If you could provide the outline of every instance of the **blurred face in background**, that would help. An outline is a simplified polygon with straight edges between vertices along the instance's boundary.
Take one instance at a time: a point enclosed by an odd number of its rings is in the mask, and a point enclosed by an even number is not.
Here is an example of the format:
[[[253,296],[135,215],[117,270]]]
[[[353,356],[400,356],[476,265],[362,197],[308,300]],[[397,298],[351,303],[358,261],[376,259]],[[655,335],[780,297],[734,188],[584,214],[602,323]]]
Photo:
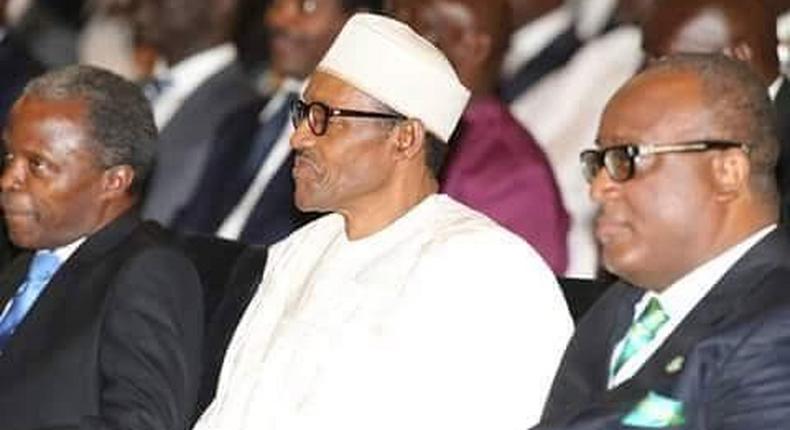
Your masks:
[[[269,43],[271,67],[280,75],[303,80],[311,73],[328,49],[349,16],[343,8],[341,0],[273,0],[265,15],[265,25],[269,33]]]
[[[209,32],[213,31],[212,14],[211,2],[206,0],[130,0],[124,11],[131,23],[136,41],[142,45],[151,47],[159,52],[172,64],[192,53],[190,47],[198,45],[195,41],[204,39]]]

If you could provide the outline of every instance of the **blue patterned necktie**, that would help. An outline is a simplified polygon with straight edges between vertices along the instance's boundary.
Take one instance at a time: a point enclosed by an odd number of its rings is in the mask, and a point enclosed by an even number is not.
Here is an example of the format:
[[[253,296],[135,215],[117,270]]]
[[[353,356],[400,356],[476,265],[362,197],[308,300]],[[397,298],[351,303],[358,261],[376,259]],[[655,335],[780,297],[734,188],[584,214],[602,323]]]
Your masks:
[[[0,349],[4,348],[10,338],[13,334],[16,328],[23,319],[41,293],[48,282],[60,265],[60,260],[53,252],[47,251],[38,251],[33,258],[26,278],[15,294],[0,321]]]
[[[630,327],[627,334],[622,348],[611,369],[610,378],[614,378],[625,363],[633,357],[639,351],[653,340],[660,328],[668,321],[669,317],[663,309],[658,299],[654,297],[649,300],[648,304],[634,323]]]

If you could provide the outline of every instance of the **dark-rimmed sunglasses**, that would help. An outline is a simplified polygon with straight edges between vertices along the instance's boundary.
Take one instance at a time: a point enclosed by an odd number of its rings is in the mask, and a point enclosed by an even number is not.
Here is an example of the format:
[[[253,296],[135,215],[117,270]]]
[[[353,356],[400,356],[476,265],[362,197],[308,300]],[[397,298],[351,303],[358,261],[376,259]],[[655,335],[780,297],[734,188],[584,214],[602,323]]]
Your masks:
[[[617,182],[623,182],[633,177],[635,173],[635,160],[639,157],[656,154],[691,152],[702,152],[710,150],[720,150],[738,148],[749,154],[749,147],[743,143],[724,140],[701,140],[658,145],[654,144],[643,145],[629,144],[614,146],[602,149],[590,149],[582,151],[580,158],[583,174],[587,182],[591,183],[603,167],[611,179]]]
[[[296,100],[292,102],[290,109],[291,113],[291,119],[295,129],[306,119],[309,128],[314,135],[321,136],[325,134],[331,117],[343,117],[398,120],[403,120],[407,118],[400,114],[342,109],[332,107],[320,102],[316,102],[306,103],[301,100]]]

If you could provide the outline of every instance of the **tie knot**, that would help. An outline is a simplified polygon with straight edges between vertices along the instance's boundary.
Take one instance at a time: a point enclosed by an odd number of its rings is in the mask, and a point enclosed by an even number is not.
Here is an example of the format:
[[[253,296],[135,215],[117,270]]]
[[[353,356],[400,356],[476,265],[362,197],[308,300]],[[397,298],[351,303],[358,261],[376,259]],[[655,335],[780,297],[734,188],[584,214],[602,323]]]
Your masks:
[[[29,280],[36,281],[46,281],[51,278],[59,266],[60,262],[59,258],[52,251],[37,251],[31,262],[27,277]]]
[[[168,89],[173,85],[173,81],[170,77],[165,75],[165,76],[154,77],[149,79],[142,84],[142,89],[145,95],[150,102],[154,102],[162,93]]]
[[[660,302],[657,298],[654,297],[649,300],[648,304],[637,320],[636,323],[644,326],[652,335],[670,318],[663,309]]]

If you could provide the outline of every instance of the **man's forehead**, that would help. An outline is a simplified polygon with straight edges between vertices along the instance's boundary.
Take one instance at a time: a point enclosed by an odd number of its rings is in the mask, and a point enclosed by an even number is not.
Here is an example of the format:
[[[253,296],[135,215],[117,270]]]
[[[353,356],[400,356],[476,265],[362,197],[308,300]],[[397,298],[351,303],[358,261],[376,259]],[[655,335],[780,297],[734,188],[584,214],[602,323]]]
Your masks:
[[[691,72],[679,71],[668,71],[652,72],[648,71],[630,81],[616,93],[607,105],[602,118],[599,136],[602,140],[620,139],[629,140],[647,136],[656,141],[671,140],[675,137],[689,133],[694,134],[707,131],[710,126],[710,112],[705,102],[701,80]]]

